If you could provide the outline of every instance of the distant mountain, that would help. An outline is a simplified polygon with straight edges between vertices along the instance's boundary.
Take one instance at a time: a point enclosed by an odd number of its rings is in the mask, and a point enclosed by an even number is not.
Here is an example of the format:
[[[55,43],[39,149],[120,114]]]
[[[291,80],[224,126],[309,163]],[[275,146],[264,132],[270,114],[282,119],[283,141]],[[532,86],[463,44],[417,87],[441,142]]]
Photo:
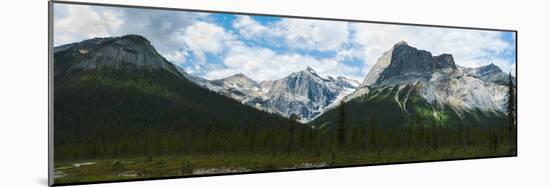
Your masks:
[[[288,117],[294,114],[298,116],[302,122],[306,122],[316,117],[320,114],[329,106],[336,103],[345,96],[354,91],[359,84],[357,81],[340,76],[335,78],[331,77],[323,78],[311,67],[308,67],[304,70],[293,73],[281,79],[268,81],[264,81],[259,83],[249,78],[243,74],[237,74],[223,79],[208,81],[200,78],[196,83],[202,86],[221,94],[230,97],[255,108]]]
[[[460,67],[464,72],[470,76],[473,76],[478,78],[484,81],[485,82],[491,82],[497,84],[504,85],[508,84],[508,74],[503,72],[499,67],[492,63],[490,64],[485,66],[481,66],[476,68]],[[514,77],[513,83],[515,84],[515,79]]]
[[[123,37],[97,38],[54,48],[54,124],[56,145],[76,143],[95,137],[100,137],[104,140],[142,136],[151,132],[162,133],[168,133],[192,128],[206,130],[210,128],[222,129],[231,128],[247,128],[251,124],[262,124],[262,127],[278,127],[282,124],[290,124],[289,120],[279,116],[260,111],[197,85],[200,80],[187,74],[161,56],[145,38],[135,35],[128,35]]]
[[[347,104],[355,115],[348,115],[354,123],[364,123],[375,118],[384,122],[389,125],[400,125],[405,124],[416,118],[427,118],[445,124],[470,123],[491,124],[504,119],[507,104],[508,84],[509,79],[507,74],[501,71],[496,65],[492,64],[476,68],[468,68],[457,66],[451,54],[443,54],[435,57],[428,51],[416,49],[405,42],[399,42],[381,56],[365,78],[360,87],[353,93],[344,98]],[[315,120],[313,124],[320,125],[337,121],[337,107]]]
[[[232,76],[221,79],[210,81],[206,83],[203,81],[202,85],[206,85],[208,88],[221,94],[232,98],[244,104],[247,104],[251,106],[256,108],[261,109],[260,105],[262,96],[266,91],[262,88],[261,84],[242,74],[237,74]]]
[[[325,110],[331,104],[336,103],[345,96],[354,91],[358,84],[356,81],[342,77],[332,78],[334,77],[323,78],[316,73],[310,66],[305,70],[293,73],[288,76],[278,80],[262,82],[262,87],[269,91],[262,97],[264,100],[261,106],[271,111],[279,113],[288,116],[295,113],[303,121],[308,121],[315,118]]]

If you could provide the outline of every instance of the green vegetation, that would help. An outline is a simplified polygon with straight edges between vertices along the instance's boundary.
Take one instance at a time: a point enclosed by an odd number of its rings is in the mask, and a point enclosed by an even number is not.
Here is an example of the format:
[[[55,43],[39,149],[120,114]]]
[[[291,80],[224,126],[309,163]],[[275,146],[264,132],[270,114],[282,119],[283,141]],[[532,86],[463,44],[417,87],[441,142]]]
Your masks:
[[[357,151],[329,153],[313,154],[278,154],[280,155],[258,153],[254,154],[221,154],[181,156],[161,156],[150,159],[143,157],[138,157],[123,159],[101,159],[93,160],[96,164],[86,166],[72,167],[78,161],[61,161],[55,163],[55,168],[62,168],[57,170],[62,171],[68,175],[56,179],[56,183],[93,182],[111,180],[126,180],[140,178],[152,178],[197,175],[212,174],[219,173],[284,170],[290,169],[357,165],[423,161],[483,157],[504,156],[509,154],[506,146],[500,145],[497,151],[483,148],[469,147],[445,148],[441,147],[433,151],[418,149],[385,150],[370,153]],[[118,161],[123,165],[122,170],[114,166]]]
[[[497,156],[515,155],[515,108],[510,109],[509,114],[487,114],[480,111],[465,113],[459,116],[449,107],[443,106],[434,114],[433,107],[414,93],[415,86],[406,87],[398,93],[396,87],[373,92],[345,103],[307,124],[301,124],[295,115],[289,119],[255,109],[200,87],[180,76],[170,72],[130,66],[118,69],[99,68],[93,71],[68,71],[70,65],[57,61],[71,57],[56,53],[54,136],[55,169],[58,174],[56,184],[156,177],[184,176],[216,173],[262,171],[310,167],[357,165]],[[76,166],[72,164],[94,162],[94,164]]]

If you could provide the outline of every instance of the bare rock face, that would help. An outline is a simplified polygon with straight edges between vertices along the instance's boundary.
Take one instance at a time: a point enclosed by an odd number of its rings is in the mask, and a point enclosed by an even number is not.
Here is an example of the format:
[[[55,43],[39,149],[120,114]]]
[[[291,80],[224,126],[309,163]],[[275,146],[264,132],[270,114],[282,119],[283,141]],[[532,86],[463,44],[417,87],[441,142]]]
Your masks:
[[[378,59],[376,64],[371,69],[364,80],[361,86],[368,86],[379,83],[397,76],[404,77],[409,76],[427,79],[433,72],[443,69],[449,69],[456,70],[457,67],[451,54],[444,54],[437,56],[433,56],[430,52],[423,50],[419,50],[407,44],[407,43],[403,41],[394,45],[390,50],[386,52]]]
[[[460,67],[455,64],[453,57],[449,54],[442,54],[438,56],[434,56],[428,51],[420,50],[408,45],[406,42],[399,42],[381,56],[373,67],[369,72],[358,90],[346,97],[346,101],[363,95],[373,90],[391,87],[396,87],[400,89],[408,85],[417,85],[419,88],[418,92],[424,99],[435,106],[440,105],[450,106],[451,108],[459,113],[470,110],[479,110],[493,113],[504,112],[506,108],[507,99],[506,95],[508,90],[507,83],[509,79],[507,74],[503,72],[496,65],[492,64],[476,68],[470,68]]]
[[[242,74],[238,74],[221,79],[211,81],[197,78],[194,78],[198,84],[222,95],[232,98],[255,108],[287,117],[289,117],[293,114],[297,115],[302,122],[307,122],[317,117],[331,105],[338,102],[342,98],[355,90],[359,84],[357,81],[341,76],[335,78],[330,76],[326,78],[321,77],[313,68],[308,67],[304,70],[293,73],[283,78],[276,80],[264,81],[259,83]]]
[[[357,84],[353,80],[342,77],[332,78],[334,77],[323,78],[316,73],[311,67],[309,67],[302,71],[293,73],[285,78],[273,81],[268,84],[263,84],[267,87],[263,88],[269,91],[262,97],[265,99],[262,105],[270,111],[282,114],[284,116],[288,116],[295,114],[299,116],[302,121],[308,121],[318,116],[330,105],[339,100],[344,96],[352,92],[356,88]]]
[[[243,74],[239,74],[241,73],[235,75],[221,79],[211,81],[209,86],[212,90],[217,92],[223,95],[230,97],[239,101],[242,103],[251,105],[251,106],[255,107],[264,91],[262,89],[261,85],[255,81]]]
[[[433,68],[436,69],[440,69],[449,68],[455,70],[457,69],[457,65],[456,67],[453,56],[450,54],[441,54],[441,55],[433,57]]]
[[[509,77],[507,73],[503,72],[499,67],[492,63],[491,64],[474,68],[470,68],[462,67],[465,73],[469,74],[468,75],[476,77],[482,80],[487,82],[491,82],[497,84],[505,85],[509,82]],[[515,78],[513,81],[515,85]]]
[[[68,44],[54,48],[55,54],[64,55],[65,59],[73,59],[65,63],[75,63],[70,66],[72,70],[85,69],[108,68],[118,69],[122,68],[131,70],[133,68],[156,69],[163,69],[179,75],[177,68],[158,53],[146,38],[138,35],[128,35],[119,37],[99,38],[90,39],[77,43]]]

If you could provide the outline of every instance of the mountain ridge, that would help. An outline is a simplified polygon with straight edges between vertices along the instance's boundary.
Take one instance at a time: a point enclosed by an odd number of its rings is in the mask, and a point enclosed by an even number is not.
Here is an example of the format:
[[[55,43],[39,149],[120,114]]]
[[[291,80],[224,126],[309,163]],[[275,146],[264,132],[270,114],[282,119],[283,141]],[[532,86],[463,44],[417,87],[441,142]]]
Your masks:
[[[380,113],[368,105],[377,106],[387,109],[386,113],[390,113],[403,117],[397,121],[387,121],[387,123],[405,123],[418,115],[438,121],[451,119],[448,123],[452,124],[457,123],[452,120],[468,119],[469,123],[482,122],[489,125],[491,120],[500,120],[504,119],[508,102],[508,85],[509,79],[508,75],[495,65],[491,64],[475,68],[467,68],[456,65],[451,54],[444,54],[433,57],[430,52],[412,47],[405,42],[400,42],[383,54],[367,75],[359,88],[342,100],[350,104],[357,110],[362,110],[368,113],[383,116],[388,114]],[[328,112],[327,116],[321,116],[312,123],[318,125],[328,121],[335,122],[335,112],[341,107],[335,106]],[[355,116],[357,122],[370,119]],[[365,113],[361,115],[370,115]]]
[[[163,69],[175,74],[180,74],[176,66],[171,63],[158,53],[147,39],[143,36],[130,34],[118,37],[95,38],[74,43],[64,45],[54,48],[54,54],[64,54],[69,58],[80,58],[72,64],[68,64],[56,69],[56,72],[63,71],[71,71],[86,70],[100,68],[108,68],[125,69],[127,65],[132,65],[132,68],[159,69]],[[69,67],[69,69],[64,69]]]
[[[56,133],[56,141],[69,141],[72,137],[71,132],[86,129],[92,134],[97,131],[137,131],[141,129],[176,129],[214,127],[222,129],[227,128],[232,128],[255,123],[263,123],[265,127],[277,127],[277,124],[289,124],[289,120],[279,116],[260,111],[197,85],[193,80],[188,79],[188,75],[180,73],[178,67],[158,56],[152,56],[159,53],[142,37],[125,36],[94,40],[88,40],[58,49],[54,56],[54,68],[58,73],[54,74],[55,93],[54,98]],[[111,61],[119,58],[110,58],[113,54],[105,49],[112,49],[124,54],[126,49],[152,50],[139,53],[130,50],[120,61]],[[79,51],[83,49],[89,50],[85,54]],[[224,107],[204,107],[221,105]],[[142,40],[140,41],[124,41],[126,40]],[[132,59],[139,61],[128,61]]]
[[[188,74],[181,68],[172,64],[159,54],[147,39],[138,35],[128,35],[119,37],[101,38],[95,38],[65,45],[54,48],[57,59],[70,58],[77,58],[78,63],[72,64],[56,63],[56,75],[59,71],[68,72],[94,69],[109,68],[130,70],[143,68],[148,71],[160,69],[176,74],[197,85],[257,109],[271,113],[275,113],[287,118],[296,113],[304,124],[315,119],[327,111],[338,107],[340,99],[347,102],[375,90],[396,87],[398,95],[404,87],[410,86],[417,87],[418,95],[432,105],[445,105],[449,106],[460,115],[463,111],[479,109],[483,111],[494,113],[500,113],[505,110],[506,96],[506,85],[508,77],[499,67],[494,64],[473,68],[457,66],[451,54],[444,54],[433,56],[430,52],[413,47],[404,41],[397,43],[380,57],[361,83],[343,76],[333,77],[329,76],[325,77],[320,76],[313,68],[308,66],[302,70],[294,72],[280,79],[258,82],[241,73],[215,80],[209,80]],[[406,111],[406,100],[396,102]],[[126,68],[127,64],[133,64]]]
[[[241,73],[236,74],[225,78],[214,80],[208,80],[202,79],[198,81],[198,84],[213,91],[237,100],[244,104],[252,106],[258,109],[288,117],[294,114],[298,116],[301,122],[307,122],[321,114],[327,107],[351,92],[360,84],[354,80],[340,76],[334,78],[330,76],[326,78],[321,77],[314,69],[308,66],[303,70],[294,72],[287,76],[280,79],[257,82]]]

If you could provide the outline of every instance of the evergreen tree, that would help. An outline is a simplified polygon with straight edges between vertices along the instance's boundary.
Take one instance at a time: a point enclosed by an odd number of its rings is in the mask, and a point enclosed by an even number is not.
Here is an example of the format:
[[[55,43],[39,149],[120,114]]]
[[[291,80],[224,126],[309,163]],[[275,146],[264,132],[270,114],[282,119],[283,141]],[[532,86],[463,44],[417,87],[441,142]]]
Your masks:
[[[254,150],[256,139],[256,123],[252,123],[251,131],[250,144],[250,148],[251,152],[254,152],[255,148]]]
[[[341,101],[340,106],[339,117],[337,133],[337,139],[339,148],[341,149],[345,146],[346,140],[346,125],[345,127],[346,119],[345,102],[343,101]]]
[[[294,143],[293,138],[294,140],[294,132],[296,127],[295,127],[298,122],[299,118],[296,114],[292,114],[290,117],[289,131],[288,141],[287,150],[287,155],[288,155],[292,152],[292,148]]]
[[[509,73],[508,92],[508,99],[507,110],[509,126],[512,127],[516,126],[515,125],[515,101],[514,96],[515,98],[515,94],[514,90],[515,90],[513,83],[513,78],[511,74],[512,73]]]
[[[511,73],[509,73],[508,81],[508,102],[507,106],[508,124],[508,133],[510,137],[510,141],[511,151],[515,151],[516,147],[515,148],[516,142],[516,113],[516,108],[515,103],[516,105],[515,98],[516,94],[515,93],[515,88],[513,82],[513,77]]]

